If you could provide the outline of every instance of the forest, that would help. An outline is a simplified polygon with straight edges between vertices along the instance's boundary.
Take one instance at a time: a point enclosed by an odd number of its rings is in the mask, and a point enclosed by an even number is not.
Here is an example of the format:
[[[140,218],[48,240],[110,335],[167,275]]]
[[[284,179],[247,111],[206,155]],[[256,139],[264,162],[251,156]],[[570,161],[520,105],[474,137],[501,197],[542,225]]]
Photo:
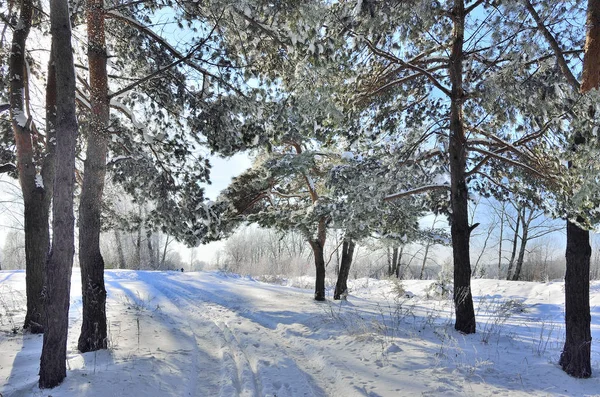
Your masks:
[[[314,301],[328,300],[327,278],[335,278],[332,300],[347,299],[349,278],[446,280],[451,288],[455,332],[465,336],[479,331],[471,283],[473,278],[535,281],[564,279],[565,337],[558,363],[564,372],[576,378],[592,377],[590,280],[600,276],[600,258],[591,235],[600,221],[600,92],[600,0],[550,2],[534,0],[268,0],[0,0],[0,102],[0,198],[4,225],[1,269],[26,268],[26,313],[22,326],[26,333],[43,334],[38,387],[54,388],[66,378],[71,279],[74,261],[80,266],[82,321],[76,349],[82,353],[108,349],[106,269],[199,270],[209,268],[270,279],[292,275],[314,275]],[[216,195],[209,198],[205,191],[220,170],[211,166],[212,159],[241,155],[252,163]],[[220,251],[209,261],[195,255],[195,247],[221,241]]]

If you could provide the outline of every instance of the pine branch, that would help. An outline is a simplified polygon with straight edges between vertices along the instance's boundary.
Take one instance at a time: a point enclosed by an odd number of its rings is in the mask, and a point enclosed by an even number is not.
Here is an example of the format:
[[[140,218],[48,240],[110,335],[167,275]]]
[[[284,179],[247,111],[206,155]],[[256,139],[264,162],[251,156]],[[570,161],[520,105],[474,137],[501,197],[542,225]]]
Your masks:
[[[443,190],[450,191],[450,185],[428,185],[424,186],[418,188],[396,193],[385,197],[383,201],[390,201],[405,197],[436,190]]]
[[[13,172],[17,169],[15,165],[11,163],[8,163],[0,165],[0,174],[4,173]]]
[[[563,51],[555,38],[545,25],[540,16],[532,5],[530,0],[523,0],[528,11],[534,20],[538,28],[552,49],[557,60],[557,62],[563,74],[567,81],[575,91],[579,91],[580,84],[573,74],[566,61],[563,54]]]
[[[107,11],[105,15],[108,18],[116,19],[125,22],[134,28],[148,35],[153,40],[167,51],[173,56],[178,59],[186,58],[185,56],[168,43],[166,39],[154,32],[153,30],[134,19],[121,14],[115,11]],[[186,59],[183,63],[194,69],[206,76],[209,76],[216,81],[220,82],[239,95],[243,97],[247,96],[240,90],[208,70],[202,67],[190,59]]]
[[[440,83],[434,75],[425,69],[416,65],[406,62],[392,54],[377,47],[373,42],[368,39],[363,37],[362,39],[373,53],[392,62],[399,64],[405,67],[421,74],[425,76],[432,82],[434,86],[442,91],[446,96],[451,96],[450,90]],[[351,33],[356,37],[359,37],[355,32]]]
[[[548,176],[533,168],[521,162],[502,156],[495,152],[490,152],[490,151],[478,148],[471,148],[472,151],[478,152],[485,155],[490,158],[494,158],[496,159],[524,169],[542,178],[547,179]]]

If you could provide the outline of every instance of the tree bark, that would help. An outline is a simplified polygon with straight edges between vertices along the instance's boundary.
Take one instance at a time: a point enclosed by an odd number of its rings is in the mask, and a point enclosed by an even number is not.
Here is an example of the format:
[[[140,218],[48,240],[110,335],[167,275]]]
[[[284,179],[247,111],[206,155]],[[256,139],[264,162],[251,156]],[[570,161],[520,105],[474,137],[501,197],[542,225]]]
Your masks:
[[[90,78],[91,113],[90,128],[87,139],[86,159],[84,163],[84,177],[80,202],[79,249],[79,259],[81,268],[83,311],[81,332],[78,343],[78,348],[82,353],[107,348],[106,293],[104,281],[104,261],[100,251],[101,208],[106,170],[107,140],[107,131],[109,120],[109,104],[106,62],[107,58],[104,22],[104,0],[89,0],[87,18],[88,36],[88,58]]]
[[[123,245],[121,239],[120,232],[116,229],[114,229],[114,234],[115,242],[117,247],[118,259],[118,268],[121,269],[125,269],[126,267],[125,254],[124,256]]]
[[[68,4],[67,0],[52,0],[50,11],[53,55],[56,69],[56,171],[53,195],[53,235],[52,248],[45,271],[45,330],[40,365],[39,388],[52,388],[61,383],[66,376],[66,355],[68,324],[68,315],[70,299],[70,285],[74,251],[74,228],[73,197],[75,181],[75,153],[77,134],[77,123],[75,103],[75,75],[71,42],[71,33]]]
[[[591,337],[590,324],[591,318],[589,300],[589,275],[591,252],[589,241],[589,231],[582,229],[577,225],[568,221],[567,226],[566,270],[565,281],[565,304],[566,338],[559,362],[563,370],[570,375],[579,378],[587,378],[591,376]]]
[[[470,230],[468,222],[468,190],[466,180],[466,163],[467,155],[466,140],[463,121],[463,103],[465,94],[463,88],[463,55],[465,15],[464,0],[455,0],[452,12],[453,25],[453,38],[450,59],[449,74],[452,85],[451,94],[450,129],[450,145],[449,149],[451,180],[451,199],[452,215],[451,232],[453,249],[454,271],[454,291],[453,295],[456,315],[455,329],[463,333],[468,334],[476,332],[476,326],[470,282],[471,273],[469,249]]]
[[[389,247],[387,248],[388,254],[388,276],[390,277],[395,276],[397,279],[399,275],[399,268],[398,256],[399,250],[397,246],[394,246],[391,250],[391,252]]]
[[[169,235],[167,233],[166,238],[166,240],[164,246],[161,260],[160,261],[160,266],[163,267],[164,267],[166,259],[166,257],[168,246],[170,243],[169,239]],[[191,268],[193,264],[193,260],[191,260],[190,263],[190,268]],[[194,252],[192,248],[192,256]]]
[[[326,229],[325,220],[321,219],[318,225],[318,229],[316,238],[310,238],[309,243],[313,251],[316,271],[315,290],[315,295],[314,299],[318,301],[325,301],[325,271],[326,271],[324,255],[324,249],[326,237]]]
[[[355,246],[355,242],[351,240],[344,240],[342,247],[342,254],[340,270],[337,280],[335,289],[334,294],[334,300],[339,300],[342,296],[347,290],[347,282],[351,265],[353,258]]]
[[[431,242],[429,241],[426,243],[424,256],[423,258],[422,265],[420,271],[419,280],[423,280],[424,272],[426,265],[428,257],[429,249],[430,251]]]
[[[505,207],[505,203],[502,203],[503,206],[500,219],[500,235],[499,239],[498,258],[498,277],[499,281],[501,279],[502,259],[502,247],[503,243],[504,225],[504,217],[505,213],[504,209]]]
[[[528,240],[528,233],[531,216],[533,212],[530,212],[530,216],[526,221],[525,214],[525,209],[521,218],[522,226],[522,231],[521,242],[519,250],[519,256],[518,254],[515,270],[511,280],[518,282],[524,261],[524,257]]]
[[[600,87],[600,64],[598,61],[600,58],[600,0],[588,0],[586,23],[587,29],[584,58],[582,80],[580,91],[584,93],[594,88]]]
[[[45,157],[41,169],[42,184],[38,183],[35,159],[34,133],[32,129],[32,122],[26,110],[27,72],[25,54],[26,43],[31,26],[33,7],[32,0],[23,0],[17,25],[14,31],[9,62],[10,88],[9,108],[17,153],[17,165],[19,180],[23,196],[26,266],[26,287],[27,309],[23,328],[33,333],[43,333],[43,309],[42,294],[44,269],[50,245],[49,224],[49,210],[52,194],[53,172],[53,158],[51,154]],[[52,95],[54,82],[49,78],[47,92]],[[48,139],[52,136],[51,117],[49,121]],[[54,146],[50,140],[47,144],[48,152]]]
[[[516,255],[519,236],[519,232],[521,223],[521,212],[522,211],[518,210],[517,220],[515,224],[515,230],[514,237],[512,243],[512,251],[511,256],[508,267],[507,274],[507,280],[512,280],[512,272],[515,262]]]
[[[579,378],[586,378],[591,376],[591,342],[590,323],[591,319],[589,303],[589,269],[591,253],[591,248],[589,244],[589,232],[582,229],[577,225],[567,221],[567,237],[565,291],[565,303],[566,341],[559,362],[563,370],[570,375]],[[600,32],[597,21],[600,14],[600,3],[596,0],[588,0],[586,47],[584,58],[585,88],[581,86],[569,68],[558,43],[543,23],[532,4],[527,0],[526,7],[536,22],[538,27],[552,48],[562,72],[574,91],[580,90],[584,92],[592,88],[598,88],[600,81],[594,75],[598,70],[598,63],[600,55],[596,48],[600,43],[596,40]],[[572,150],[577,151],[577,145],[585,143],[585,139],[576,133]]]
[[[158,263],[155,259],[155,255],[154,250],[152,243],[152,232],[148,230],[146,232],[146,240],[148,252],[149,260],[149,264],[151,269],[156,269]]]

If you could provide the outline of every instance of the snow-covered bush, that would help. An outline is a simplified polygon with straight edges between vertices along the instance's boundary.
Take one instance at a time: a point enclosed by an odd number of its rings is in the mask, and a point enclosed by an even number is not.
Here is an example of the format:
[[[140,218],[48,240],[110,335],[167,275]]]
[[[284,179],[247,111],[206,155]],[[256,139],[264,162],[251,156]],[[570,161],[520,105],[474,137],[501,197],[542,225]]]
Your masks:
[[[425,290],[427,299],[435,299],[437,300],[448,299],[452,297],[454,285],[448,273],[442,271],[439,274],[437,279]]]

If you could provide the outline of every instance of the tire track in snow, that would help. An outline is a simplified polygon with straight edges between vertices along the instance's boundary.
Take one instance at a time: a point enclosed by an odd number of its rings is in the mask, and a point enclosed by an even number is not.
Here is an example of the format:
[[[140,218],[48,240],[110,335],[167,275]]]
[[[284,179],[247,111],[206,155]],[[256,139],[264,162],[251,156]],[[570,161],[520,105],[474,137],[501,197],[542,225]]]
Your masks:
[[[170,297],[164,294],[150,283],[148,283],[140,277],[129,277],[124,281],[119,274],[112,274],[107,279],[107,283],[113,288],[118,287],[126,295],[135,301],[142,298],[139,296],[131,296],[134,290],[138,292],[135,285],[125,287],[123,281],[138,282],[143,282],[146,288],[145,292],[162,303],[163,308],[156,313],[163,323],[180,324],[187,329],[180,328],[179,331],[192,339],[191,344],[193,347],[193,351],[174,351],[174,353],[179,353],[187,356],[191,356],[191,364],[197,371],[186,386],[188,391],[186,395],[194,396],[201,395],[212,395],[216,396],[222,388],[220,384],[216,385],[208,380],[216,377],[211,374],[216,368],[217,374],[222,361],[220,357],[211,357],[201,350],[200,346],[207,346],[212,349],[216,343],[210,331],[207,331],[201,334],[197,332],[198,328],[190,323],[189,318]],[[135,304],[144,305],[144,302],[132,302]],[[154,315],[149,318],[145,318],[144,321],[150,321]],[[199,379],[202,372],[205,379]],[[118,293],[114,288],[111,294]],[[172,315],[173,312],[178,313],[177,317]],[[119,281],[118,285],[115,281]]]
[[[199,353],[209,355],[216,351],[220,353],[218,365],[208,363],[199,366],[200,385],[211,378],[219,378],[219,390],[209,391],[203,390],[200,395],[216,395],[224,397],[236,396],[245,397],[257,396],[259,382],[250,365],[243,350],[226,324],[221,324],[204,314],[205,308],[197,305],[184,293],[176,293],[169,283],[157,283],[156,277],[146,278],[141,273],[140,280],[169,300],[177,309],[186,320],[195,337]],[[220,370],[219,374],[214,373],[217,366]]]
[[[229,304],[236,306],[238,302],[233,302],[216,295],[192,285],[188,288],[178,280],[153,278],[145,280],[152,283],[153,287],[181,303],[184,299],[187,303],[186,311],[188,310],[196,317],[200,316],[213,323],[219,330],[222,338],[236,364],[239,396],[322,396],[329,395],[318,383],[328,385],[328,379],[317,383],[310,372],[314,372],[305,365],[304,361],[318,361],[307,358],[303,351],[295,349],[278,335],[276,331],[270,331],[246,316],[235,308],[231,308]],[[320,368],[317,372],[325,372],[325,363]],[[297,356],[300,356],[302,363],[298,363]],[[319,353],[314,352],[315,360]]]

